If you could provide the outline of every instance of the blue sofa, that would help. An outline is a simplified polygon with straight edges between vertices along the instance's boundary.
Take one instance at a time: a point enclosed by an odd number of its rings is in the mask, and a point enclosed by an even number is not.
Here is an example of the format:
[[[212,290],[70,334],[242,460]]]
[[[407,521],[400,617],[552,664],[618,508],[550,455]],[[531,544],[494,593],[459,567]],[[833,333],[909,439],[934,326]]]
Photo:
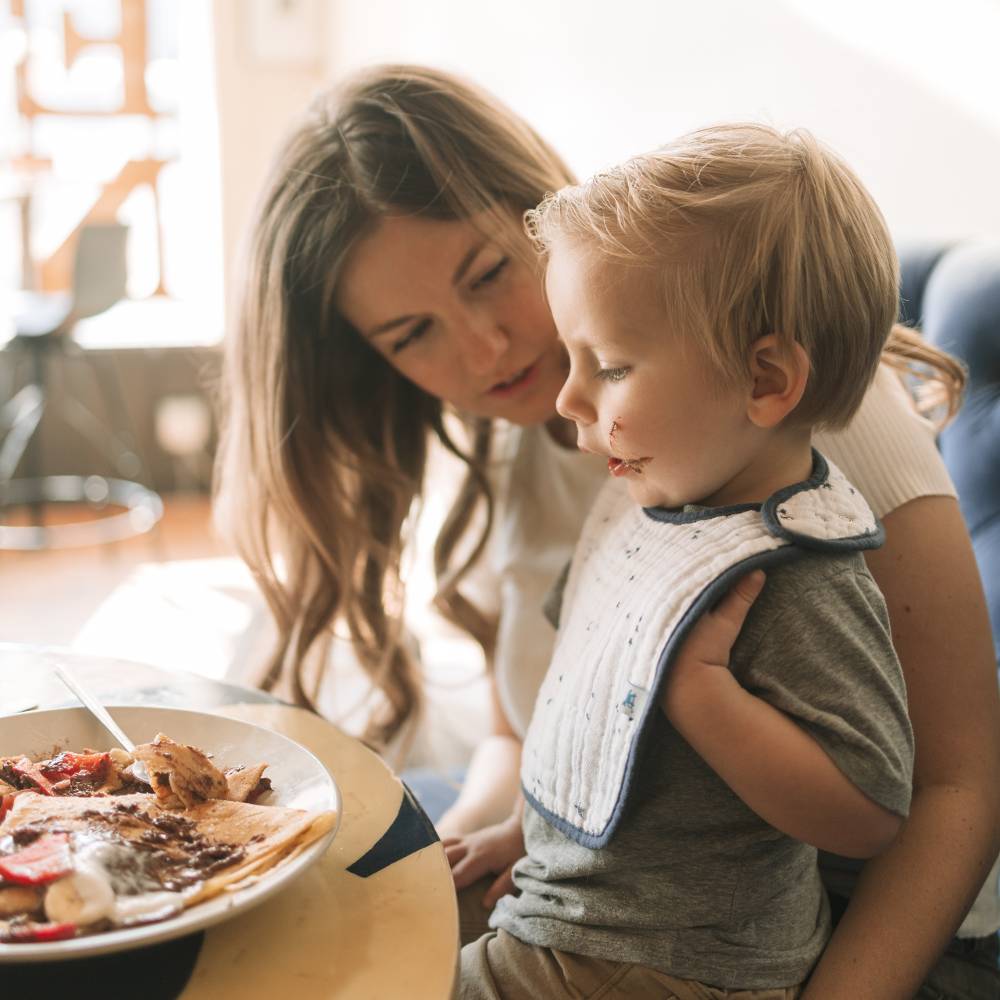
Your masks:
[[[940,434],[940,451],[958,490],[961,508],[970,533],[987,598],[997,659],[1000,665],[1000,241],[906,247],[900,253],[902,272],[901,321],[919,327],[930,342],[963,360],[970,370],[964,403],[956,419]]]

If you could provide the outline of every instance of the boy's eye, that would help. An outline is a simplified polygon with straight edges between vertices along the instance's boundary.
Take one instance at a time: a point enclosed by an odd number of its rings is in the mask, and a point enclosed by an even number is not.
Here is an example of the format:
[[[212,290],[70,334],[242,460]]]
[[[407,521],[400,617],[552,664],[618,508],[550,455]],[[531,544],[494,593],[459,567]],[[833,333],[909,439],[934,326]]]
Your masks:
[[[476,290],[485,285],[495,280],[505,268],[509,262],[509,258],[505,257],[500,259],[497,263],[471,283],[470,288]]]
[[[425,319],[419,322],[402,338],[393,344],[391,348],[392,353],[397,353],[421,337],[426,332],[430,325],[430,320]]]
[[[618,367],[616,368],[606,368],[600,369],[597,373],[597,377],[606,381],[613,382],[620,382],[626,377],[630,370],[628,367]]]

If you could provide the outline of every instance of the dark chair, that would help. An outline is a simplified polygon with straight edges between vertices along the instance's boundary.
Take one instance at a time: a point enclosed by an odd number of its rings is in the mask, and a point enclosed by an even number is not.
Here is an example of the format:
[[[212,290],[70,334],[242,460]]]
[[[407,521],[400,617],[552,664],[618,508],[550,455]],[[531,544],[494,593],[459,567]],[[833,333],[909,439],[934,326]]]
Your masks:
[[[998,663],[1000,659],[1000,243],[994,242],[912,246],[902,250],[902,321],[919,326],[927,340],[961,359],[968,367],[969,379],[964,402],[959,414],[940,436],[940,450],[959,493],[959,501],[972,541],[987,599]]]
[[[5,350],[11,370],[19,359],[29,362],[31,379],[0,408],[0,427],[7,429],[0,446],[0,549],[41,549],[109,542],[149,530],[162,516],[162,503],[156,493],[136,480],[143,472],[118,380],[101,364],[89,365],[103,396],[109,422],[100,419],[76,397],[49,399],[49,367],[52,354],[89,360],[71,336],[77,321],[101,313],[124,297],[126,286],[126,227],[115,223],[82,226],[74,255],[72,290],[67,293],[22,293],[15,310],[15,333]],[[105,456],[122,479],[98,475],[45,475],[39,428],[45,409],[62,411],[63,421]],[[84,504],[100,516],[66,523],[49,523],[48,508],[59,503]],[[26,507],[31,515],[31,525],[9,524],[7,511]],[[124,508],[120,514],[105,515],[108,506]]]

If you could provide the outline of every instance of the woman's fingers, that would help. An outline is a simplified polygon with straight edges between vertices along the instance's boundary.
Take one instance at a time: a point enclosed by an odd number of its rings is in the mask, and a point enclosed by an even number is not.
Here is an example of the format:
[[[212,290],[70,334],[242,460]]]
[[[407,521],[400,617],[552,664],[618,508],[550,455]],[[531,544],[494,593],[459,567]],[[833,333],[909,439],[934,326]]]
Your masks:
[[[485,875],[490,874],[490,868],[487,860],[482,855],[471,855],[451,865],[453,880],[457,890],[461,890],[472,884]]]
[[[454,868],[456,864],[462,861],[468,855],[468,847],[463,840],[452,840],[444,842],[446,857],[450,866]]]
[[[497,878],[492,884],[483,897],[483,906],[487,909],[492,909],[493,907],[502,896],[513,893],[515,888],[512,876],[513,863],[507,867]]]
[[[525,853],[519,818],[517,823],[505,822],[476,832],[466,837],[448,837],[442,841],[456,889],[460,891],[488,874],[501,876],[491,886],[489,891],[493,900],[510,890],[510,869],[513,862]]]
[[[512,889],[500,886],[513,886],[510,875],[514,863],[507,863],[496,854],[485,851],[463,851],[461,857],[456,856],[454,860],[448,859],[451,865],[453,879],[456,889],[461,890],[487,875],[499,873],[499,877],[493,884],[487,894],[487,898],[496,899]],[[505,857],[510,857],[509,852]]]

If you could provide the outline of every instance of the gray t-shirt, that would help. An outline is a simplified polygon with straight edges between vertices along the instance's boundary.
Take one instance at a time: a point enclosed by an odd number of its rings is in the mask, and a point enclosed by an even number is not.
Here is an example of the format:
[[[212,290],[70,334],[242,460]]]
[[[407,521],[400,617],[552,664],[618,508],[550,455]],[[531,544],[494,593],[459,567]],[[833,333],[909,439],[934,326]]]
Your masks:
[[[675,975],[720,987],[755,989],[791,985],[803,981],[829,937],[829,912],[816,864],[816,850],[775,830],[746,806],[658,713],[631,808],[611,843],[599,850],[587,849],[556,830],[530,807],[525,810],[524,828],[527,856],[514,869],[519,895],[502,899],[491,922],[528,943],[601,958],[645,964]],[[885,604],[861,557],[854,555],[810,555],[768,571],[768,583],[749,615],[732,653],[732,671],[745,687],[788,714],[813,737],[861,790],[891,811],[904,816],[909,806],[913,748],[901,671],[892,646]]]

